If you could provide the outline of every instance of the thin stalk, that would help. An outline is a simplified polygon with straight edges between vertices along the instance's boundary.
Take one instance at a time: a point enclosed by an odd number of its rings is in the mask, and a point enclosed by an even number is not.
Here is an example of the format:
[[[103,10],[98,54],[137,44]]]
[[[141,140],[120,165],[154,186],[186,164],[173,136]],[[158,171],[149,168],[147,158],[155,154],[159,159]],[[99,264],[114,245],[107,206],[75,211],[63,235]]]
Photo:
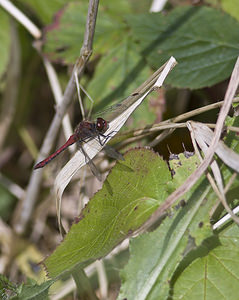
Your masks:
[[[76,284],[77,288],[78,299],[80,300],[87,299],[92,300],[96,300],[98,299],[95,294],[90,282],[89,279],[85,273],[86,272],[82,269],[79,269],[72,272],[72,276]]]
[[[94,38],[96,20],[98,9],[99,0],[90,0],[89,5],[84,39],[79,58],[76,63],[73,71],[64,93],[62,102],[57,108],[55,115],[52,121],[43,143],[38,157],[36,162],[41,161],[44,157],[48,156],[52,147],[57,134],[59,129],[61,125],[62,120],[68,108],[72,101],[73,96],[75,92],[75,78],[74,74],[77,72],[79,80],[81,78],[84,72],[85,67],[92,53],[93,36]],[[33,209],[35,205],[40,188],[41,184],[42,174],[42,169],[32,172],[26,192],[26,196],[21,203],[17,208],[14,220],[14,228],[17,233],[21,234],[24,232],[32,214]]]

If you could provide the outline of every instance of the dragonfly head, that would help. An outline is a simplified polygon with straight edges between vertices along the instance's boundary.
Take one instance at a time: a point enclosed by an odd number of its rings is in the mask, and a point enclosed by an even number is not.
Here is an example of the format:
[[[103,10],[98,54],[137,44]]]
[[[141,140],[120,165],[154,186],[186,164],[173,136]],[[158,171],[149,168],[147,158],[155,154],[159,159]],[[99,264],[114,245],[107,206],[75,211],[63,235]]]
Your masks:
[[[104,133],[108,128],[108,124],[107,121],[102,118],[97,118],[96,123],[96,129],[100,132]]]

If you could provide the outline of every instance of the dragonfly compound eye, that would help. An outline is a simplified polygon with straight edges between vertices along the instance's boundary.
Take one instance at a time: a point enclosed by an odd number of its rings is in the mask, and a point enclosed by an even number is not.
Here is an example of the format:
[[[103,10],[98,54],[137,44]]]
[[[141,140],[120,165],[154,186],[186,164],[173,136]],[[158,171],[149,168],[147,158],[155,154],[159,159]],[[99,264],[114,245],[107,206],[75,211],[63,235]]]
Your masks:
[[[108,127],[107,121],[102,118],[97,118],[96,127],[98,131],[106,131]]]

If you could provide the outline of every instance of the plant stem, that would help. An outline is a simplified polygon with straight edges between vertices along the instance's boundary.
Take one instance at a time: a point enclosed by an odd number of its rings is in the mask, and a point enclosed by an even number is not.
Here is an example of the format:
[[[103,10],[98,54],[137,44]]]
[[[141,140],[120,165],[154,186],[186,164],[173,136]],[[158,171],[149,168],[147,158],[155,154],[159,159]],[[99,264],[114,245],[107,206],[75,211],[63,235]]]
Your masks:
[[[97,300],[98,299],[95,294],[91,286],[89,279],[85,273],[83,269],[79,269],[72,272],[72,276],[76,284],[77,288],[78,295],[78,299],[80,299]]]
[[[36,162],[41,161],[44,157],[48,155],[52,147],[57,134],[61,124],[61,122],[68,108],[72,101],[73,96],[75,92],[75,86],[74,75],[76,71],[80,80],[83,73],[86,65],[92,53],[92,48],[93,40],[95,29],[96,18],[98,9],[99,0],[90,0],[89,3],[88,14],[87,18],[86,25],[85,35],[79,58],[76,63],[70,79],[65,90],[63,98],[61,104],[57,109],[54,117],[52,121],[49,129],[45,137],[38,157]],[[35,205],[40,188],[42,176],[42,169],[32,172],[26,192],[26,196],[17,208],[16,211],[17,212],[14,219],[14,228],[17,233],[21,234],[24,232],[32,214],[33,209]]]

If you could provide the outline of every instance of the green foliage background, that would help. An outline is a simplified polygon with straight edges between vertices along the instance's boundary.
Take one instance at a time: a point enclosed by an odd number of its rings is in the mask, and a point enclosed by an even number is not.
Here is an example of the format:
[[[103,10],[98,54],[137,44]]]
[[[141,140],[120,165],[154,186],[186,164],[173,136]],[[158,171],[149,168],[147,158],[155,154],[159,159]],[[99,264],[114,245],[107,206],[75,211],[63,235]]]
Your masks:
[[[54,64],[63,90],[68,82],[72,67],[79,56],[84,36],[88,1],[52,0],[18,0],[13,3],[43,31],[41,56],[32,45],[34,41],[27,30],[0,7],[0,97],[0,125],[4,115],[4,109],[11,102],[4,102],[11,58],[12,26],[16,28],[20,46],[18,50],[21,55],[20,67],[21,75],[11,86],[17,93],[9,129],[0,154],[1,179],[0,184],[0,198],[1,218],[9,231],[6,239],[1,235],[1,253],[5,253],[4,245],[9,247],[9,269],[0,278],[0,294],[3,300],[11,292],[11,299],[47,299],[52,292],[48,289],[55,283],[62,285],[61,279],[105,256],[116,246],[140,227],[177,187],[181,185],[200,163],[196,155],[186,155],[192,146],[187,131],[179,130],[153,149],[160,153],[161,157],[152,150],[137,147],[149,144],[150,138],[140,140],[139,144],[132,144],[133,149],[124,148],[125,161],[117,163],[108,176],[101,190],[94,195],[73,224],[63,241],[57,245],[58,230],[51,203],[42,209],[42,204],[51,194],[50,188],[56,175],[53,169],[47,168],[37,206],[31,220],[33,226],[25,232],[24,238],[17,236],[12,228],[19,200],[10,187],[9,182],[17,185],[26,191],[35,157],[55,112],[53,97],[42,61],[43,55]],[[93,48],[93,54],[81,82],[94,100],[93,112],[103,111],[107,107],[119,102],[131,93],[172,55],[177,59],[178,65],[169,76],[162,90],[151,95],[131,117],[125,128],[134,130],[223,99],[229,78],[239,53],[239,27],[238,4],[236,0],[206,1],[204,5],[193,6],[177,1],[168,1],[164,11],[159,13],[149,13],[150,1],[122,0],[116,1],[106,0],[100,2]],[[202,177],[193,188],[169,210],[152,231],[131,239],[130,249],[106,262],[110,284],[116,284],[118,289],[118,299],[238,299],[238,227],[231,221],[218,230],[212,230],[212,224],[226,213],[222,206],[214,207],[218,200],[206,178]],[[11,262],[18,266],[18,274],[33,278],[39,276],[27,271],[19,264],[18,255],[26,254],[29,244],[33,244],[44,259],[44,267],[50,280],[29,281],[16,285],[9,281]],[[35,218],[41,210],[46,211],[45,230],[38,240],[34,241]],[[238,205],[238,175],[227,192],[227,199],[232,208]],[[227,132],[223,140],[234,152],[239,152],[239,139],[237,133]],[[79,106],[76,100],[70,108],[69,112],[75,126],[81,118]],[[218,159],[225,187],[234,173]],[[201,115],[197,120],[209,123],[216,121],[218,111],[214,110]],[[238,127],[238,116],[232,114],[225,125]],[[181,153],[167,163],[169,146],[170,152]],[[64,201],[72,201],[72,194],[67,190]],[[34,259],[28,257],[25,262],[32,267]],[[85,96],[83,101],[87,110],[90,105]],[[16,277],[16,282],[22,282],[22,276]],[[60,133],[58,145],[64,140]],[[111,282],[112,269],[116,274]],[[183,151],[182,142],[187,147]]]

